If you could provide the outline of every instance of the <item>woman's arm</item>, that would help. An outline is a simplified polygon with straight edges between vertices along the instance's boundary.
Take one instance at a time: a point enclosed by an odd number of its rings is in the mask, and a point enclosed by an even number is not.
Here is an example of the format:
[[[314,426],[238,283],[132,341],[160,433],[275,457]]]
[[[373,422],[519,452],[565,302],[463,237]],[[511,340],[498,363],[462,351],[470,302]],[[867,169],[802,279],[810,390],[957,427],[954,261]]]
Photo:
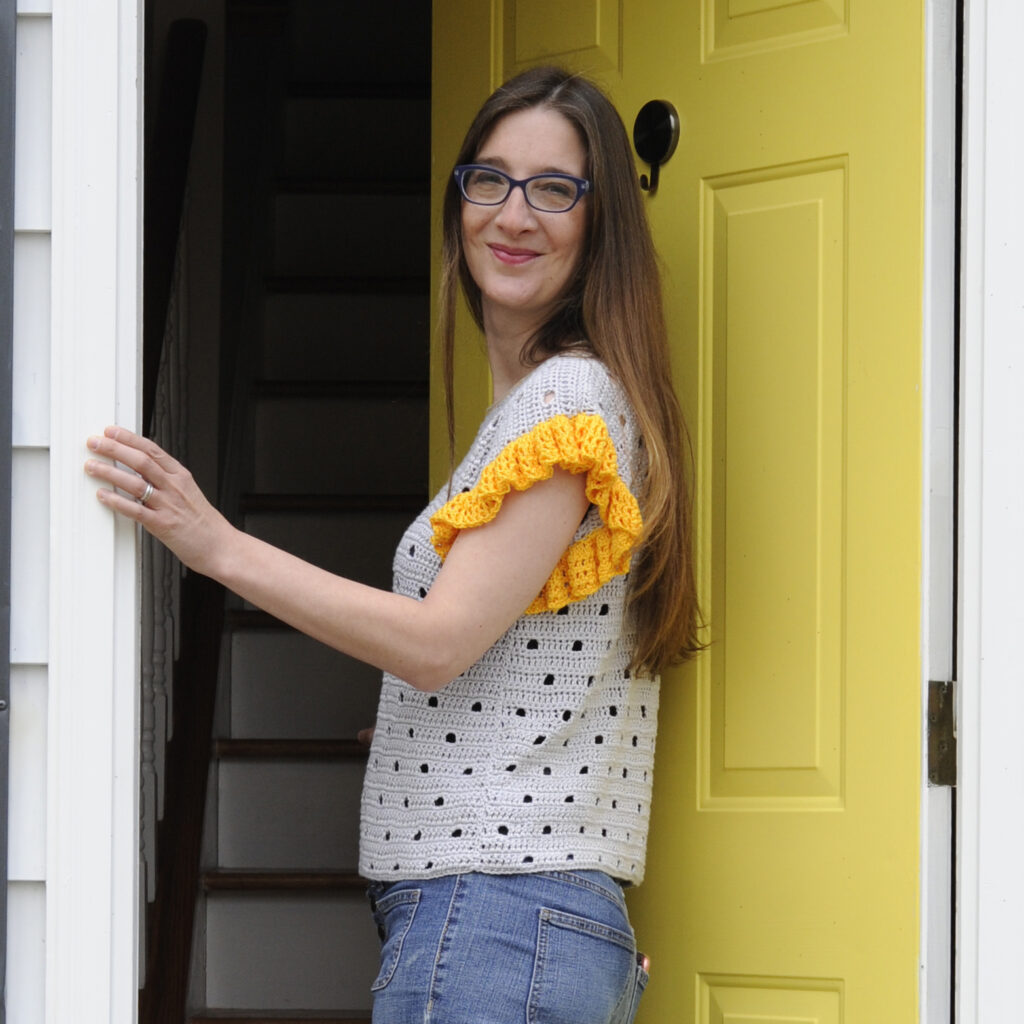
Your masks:
[[[494,521],[460,533],[428,594],[421,602],[336,576],[236,529],[209,504],[186,469],[152,442],[121,428],[112,427],[88,442],[92,452],[127,466],[129,471],[95,458],[85,463],[88,474],[129,494],[141,496],[147,480],[155,487],[146,504],[104,487],[96,495],[107,507],[140,523],[192,569],[217,580],[248,601],[324,643],[385,670],[422,690],[438,690],[470,666],[512,625],[539,592],[573,537],[587,509],[584,476],[556,469],[553,476],[523,492],[510,491]]]

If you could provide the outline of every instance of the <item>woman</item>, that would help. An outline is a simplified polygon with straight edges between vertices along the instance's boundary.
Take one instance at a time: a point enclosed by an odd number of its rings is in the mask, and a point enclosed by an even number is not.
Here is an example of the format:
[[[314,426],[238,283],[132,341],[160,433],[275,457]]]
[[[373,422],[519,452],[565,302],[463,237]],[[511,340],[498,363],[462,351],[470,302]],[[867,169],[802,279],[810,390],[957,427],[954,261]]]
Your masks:
[[[622,887],[642,880],[649,809],[659,670],[699,649],[680,416],[671,385],[656,263],[625,131],[610,102],[592,83],[555,68],[521,74],[490,96],[468,131],[445,199],[442,319],[450,445],[453,450],[452,356],[455,297],[460,284],[486,341],[495,398],[471,448],[441,493],[409,528],[395,557],[395,592],[386,593],[327,573],[235,530],[206,502],[183,467],[151,443],[117,427],[88,442],[93,451],[130,469],[91,458],[86,471],[113,488],[98,491],[103,504],[141,523],[189,565],[306,633],[383,669],[384,682],[363,792],[360,870],[371,882],[371,903],[384,940],[380,973],[374,985],[375,1022],[630,1021],[646,978],[625,912]]]

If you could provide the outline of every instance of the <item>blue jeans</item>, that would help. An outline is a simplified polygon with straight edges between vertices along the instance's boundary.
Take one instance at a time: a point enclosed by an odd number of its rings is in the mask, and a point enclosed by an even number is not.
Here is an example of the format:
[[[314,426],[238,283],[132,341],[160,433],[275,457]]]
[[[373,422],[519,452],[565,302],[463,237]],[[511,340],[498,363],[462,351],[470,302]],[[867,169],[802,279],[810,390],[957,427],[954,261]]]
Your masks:
[[[372,884],[368,895],[383,943],[380,972],[373,986],[373,1024],[631,1024],[647,979],[644,958],[637,953],[620,885],[596,870],[513,875],[461,874],[432,879]]]

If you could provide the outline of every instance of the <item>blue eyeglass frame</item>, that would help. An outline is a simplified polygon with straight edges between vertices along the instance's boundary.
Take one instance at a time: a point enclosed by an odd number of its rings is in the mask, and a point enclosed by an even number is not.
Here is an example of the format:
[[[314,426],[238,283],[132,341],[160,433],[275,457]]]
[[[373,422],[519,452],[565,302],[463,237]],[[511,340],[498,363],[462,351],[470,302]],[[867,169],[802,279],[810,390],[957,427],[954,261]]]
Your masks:
[[[531,176],[525,179],[514,179],[504,171],[489,165],[467,164],[454,166],[454,176],[461,194],[465,200],[475,205],[490,206],[498,206],[507,201],[514,188],[518,187],[522,189],[525,200],[531,208],[543,213],[568,213],[586,195],[592,193],[593,185],[589,180],[558,172],[550,172]],[[525,187],[533,180],[554,178],[573,182],[577,188],[577,194],[572,204],[561,210],[551,210],[536,206],[530,199]],[[475,170],[489,171],[505,178],[509,183],[509,191],[502,200],[492,203],[484,203],[470,198],[466,193],[463,178],[466,173]]]

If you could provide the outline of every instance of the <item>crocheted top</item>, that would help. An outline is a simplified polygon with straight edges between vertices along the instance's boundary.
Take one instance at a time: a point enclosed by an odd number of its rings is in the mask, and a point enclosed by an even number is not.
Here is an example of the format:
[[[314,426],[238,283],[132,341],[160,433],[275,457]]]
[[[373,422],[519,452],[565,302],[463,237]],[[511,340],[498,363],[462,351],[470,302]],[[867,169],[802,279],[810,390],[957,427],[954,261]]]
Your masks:
[[[565,354],[547,359],[490,409],[468,454],[455,471],[450,501],[446,486],[406,531],[394,560],[394,591],[413,598],[424,598],[458,532],[493,520],[510,488],[521,490],[550,477],[555,466],[585,475],[590,508],[572,542],[538,596],[507,632],[469,669],[436,693],[421,692],[385,672],[362,798],[360,874],[374,880],[432,877],[464,871],[515,873],[569,868],[602,870],[634,885],[643,878],[658,700],[658,680],[633,677],[628,668],[635,640],[625,609],[627,572],[643,527],[635,494],[647,463],[631,408],[602,363],[592,357]]]

